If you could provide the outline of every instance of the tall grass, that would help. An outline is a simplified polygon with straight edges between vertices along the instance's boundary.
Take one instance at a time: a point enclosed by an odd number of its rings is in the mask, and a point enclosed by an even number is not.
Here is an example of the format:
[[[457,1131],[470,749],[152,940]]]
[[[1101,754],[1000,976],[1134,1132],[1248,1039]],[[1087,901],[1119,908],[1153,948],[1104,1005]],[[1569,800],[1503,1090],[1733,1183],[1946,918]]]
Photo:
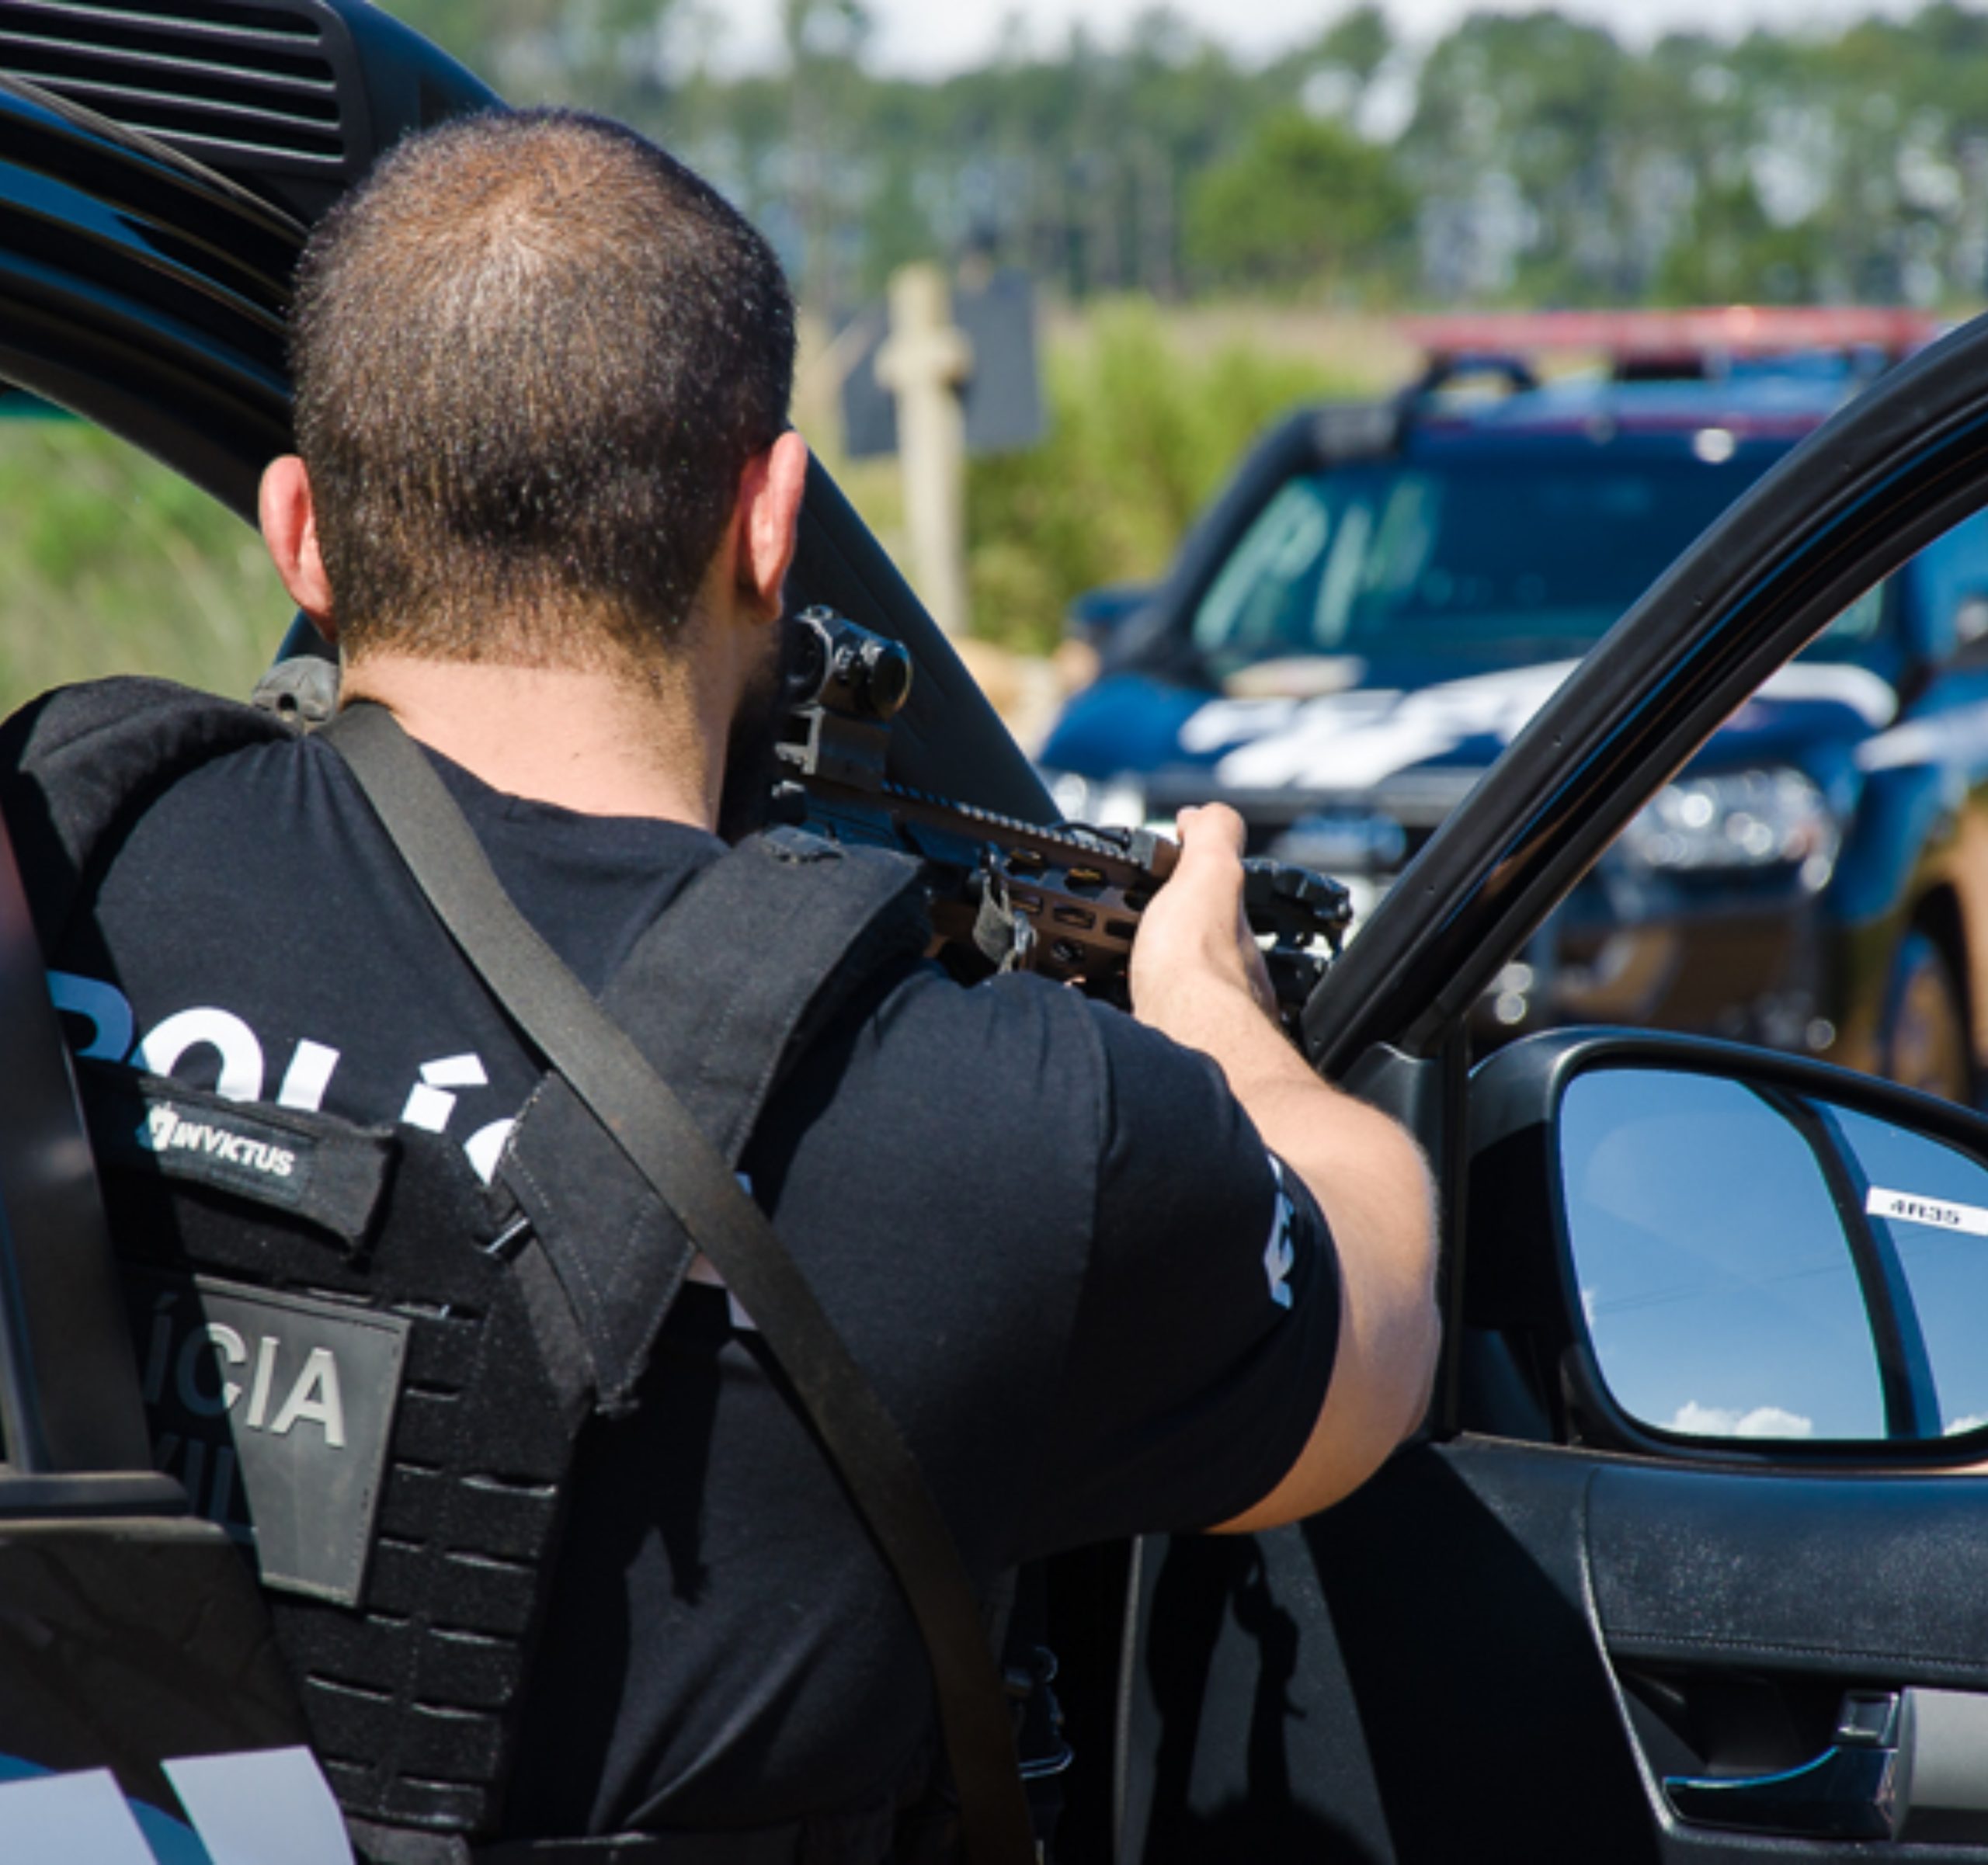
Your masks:
[[[1050,348],[1044,374],[1050,429],[1043,443],[1027,453],[975,461],[969,475],[970,577],[975,633],[1014,649],[1044,651],[1056,644],[1069,601],[1084,589],[1110,582],[1150,578],[1162,571],[1194,517],[1263,426],[1298,403],[1357,392],[1360,380],[1329,361],[1262,350],[1233,339],[1201,354],[1175,336],[1156,307],[1131,300],[1096,314],[1080,332]]]
[[[1286,342],[1261,342],[1246,324],[1195,329],[1144,300],[1128,300],[1052,329],[1042,357],[1048,432],[1030,450],[973,461],[968,482],[968,571],[975,634],[1015,651],[1042,653],[1057,644],[1071,599],[1099,584],[1153,578],[1164,568],[1186,528],[1256,436],[1275,418],[1301,402],[1372,392],[1379,375],[1368,355],[1336,361],[1325,341],[1312,353]],[[889,547],[898,545],[902,512],[895,461],[837,466],[847,493]]]

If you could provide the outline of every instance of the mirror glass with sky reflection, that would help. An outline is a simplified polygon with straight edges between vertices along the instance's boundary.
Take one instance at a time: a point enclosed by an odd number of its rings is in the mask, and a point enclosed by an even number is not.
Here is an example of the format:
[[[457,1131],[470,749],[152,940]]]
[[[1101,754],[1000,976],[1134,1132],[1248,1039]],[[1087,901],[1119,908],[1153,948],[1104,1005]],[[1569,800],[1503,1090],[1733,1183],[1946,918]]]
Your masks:
[[[1570,1082],[1562,1103],[1559,1137],[1566,1215],[1587,1325],[1601,1377],[1618,1405],[1640,1424],[1696,1438],[1840,1441],[1934,1439],[1988,1425],[1988,1169],[1970,1155],[1901,1126],[1772,1084],[1639,1066],[1597,1069]]]

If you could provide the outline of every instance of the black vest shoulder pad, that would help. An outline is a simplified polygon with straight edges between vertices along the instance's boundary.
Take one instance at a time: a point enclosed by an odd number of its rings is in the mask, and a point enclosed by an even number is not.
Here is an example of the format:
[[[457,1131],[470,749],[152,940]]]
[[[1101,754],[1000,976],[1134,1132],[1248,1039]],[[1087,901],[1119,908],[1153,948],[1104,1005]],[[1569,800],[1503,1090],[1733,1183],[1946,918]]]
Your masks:
[[[746,839],[706,869],[638,943],[603,998],[603,1006],[669,1082],[718,1151],[735,1168],[770,1096],[815,1036],[885,966],[923,949],[931,935],[917,864],[892,852],[843,846],[787,828]],[[695,1253],[686,1235],[563,1078],[546,1077],[513,1134],[499,1171],[522,1206],[564,1293],[579,1339],[579,1402],[612,1415],[629,1408],[659,1329]]]
[[[0,807],[30,893],[36,932],[45,951],[54,950],[105,850],[172,784],[210,759],[248,745],[288,738],[292,729],[266,712],[156,678],[118,677],[54,689],[17,711],[0,727]]]

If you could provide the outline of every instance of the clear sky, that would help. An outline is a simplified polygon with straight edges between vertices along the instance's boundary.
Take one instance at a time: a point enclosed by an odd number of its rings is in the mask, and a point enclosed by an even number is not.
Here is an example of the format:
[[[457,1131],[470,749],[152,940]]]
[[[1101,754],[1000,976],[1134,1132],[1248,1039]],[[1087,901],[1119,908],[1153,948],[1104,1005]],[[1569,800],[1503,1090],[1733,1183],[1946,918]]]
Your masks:
[[[873,45],[876,64],[885,68],[930,73],[973,64],[992,50],[1009,18],[1018,19],[1042,49],[1054,50],[1078,19],[1108,43],[1152,0],[867,0],[878,26]],[[1913,0],[1561,0],[1565,11],[1611,26],[1624,39],[1641,43],[1666,30],[1689,27],[1733,35],[1754,26],[1823,27],[1878,11],[1894,16],[1916,10]],[[1170,0],[1174,9],[1212,36],[1250,56],[1269,56],[1314,34],[1346,8],[1325,0]],[[777,0],[709,0],[719,55],[728,65],[772,62],[777,44]],[[1399,33],[1413,40],[1430,40],[1475,7],[1517,12],[1527,8],[1489,0],[1382,0]]]

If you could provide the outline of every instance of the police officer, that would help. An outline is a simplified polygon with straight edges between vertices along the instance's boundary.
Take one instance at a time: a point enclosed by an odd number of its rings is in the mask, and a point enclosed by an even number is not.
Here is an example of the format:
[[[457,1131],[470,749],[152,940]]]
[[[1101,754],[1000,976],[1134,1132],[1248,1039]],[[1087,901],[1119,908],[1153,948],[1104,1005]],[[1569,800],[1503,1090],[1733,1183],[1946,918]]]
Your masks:
[[[327,1768],[377,1856],[411,1856],[397,1833],[524,1837],[755,1829],[778,1856],[881,1860],[933,1768],[930,1672],[905,1606],[746,1313],[700,1264],[612,1404],[565,1409],[530,1277],[537,1244],[564,1224],[610,1266],[636,1259],[647,1233],[612,1200],[553,1196],[524,1142],[544,1090],[540,1061],[442,936],[335,749],[146,682],[59,695],[12,731],[43,804],[92,745],[151,747],[86,834],[55,812],[72,869],[53,967],[93,1070],[92,1105],[135,1094],[155,1144],[112,1180],[127,1249],[266,1307],[186,1360],[186,1387],[248,1446],[277,1415],[248,1372],[259,1328],[282,1383],[294,1315],[321,1308],[328,1358],[274,1449],[312,1472],[362,1470],[306,1544],[360,1534],[352,1576],[271,1595]],[[728,860],[718,831],[727,781],[765,739],[807,457],[786,422],[794,346],[790,296],[766,243],[700,179],[624,128],[566,113],[460,120],[400,146],[315,234],[301,271],[293,328],[299,452],[267,470],[262,530],[286,587],[341,654],[345,699],[384,707],[422,748],[519,909],[608,1008],[669,1018],[686,1071],[723,1074],[778,977],[808,964],[808,918],[679,943],[662,986],[618,985],[655,939],[696,921]],[[738,1107],[737,1169],[907,1435],[978,1583],[1032,1557],[1140,1531],[1263,1527],[1326,1507],[1364,1480],[1420,1418],[1434,1356],[1430,1187],[1414,1145],[1389,1121],[1317,1080],[1280,1033],[1240,910],[1240,822],[1218,807],[1184,815],[1181,867],[1146,915],[1133,953],[1131,1017],[1024,976],[963,988],[901,942],[835,967],[798,1040]],[[331,1391],[343,1315],[403,1330],[395,1372],[368,1376],[383,1420],[370,1449]],[[273,1515],[247,1499],[273,1586]]]

